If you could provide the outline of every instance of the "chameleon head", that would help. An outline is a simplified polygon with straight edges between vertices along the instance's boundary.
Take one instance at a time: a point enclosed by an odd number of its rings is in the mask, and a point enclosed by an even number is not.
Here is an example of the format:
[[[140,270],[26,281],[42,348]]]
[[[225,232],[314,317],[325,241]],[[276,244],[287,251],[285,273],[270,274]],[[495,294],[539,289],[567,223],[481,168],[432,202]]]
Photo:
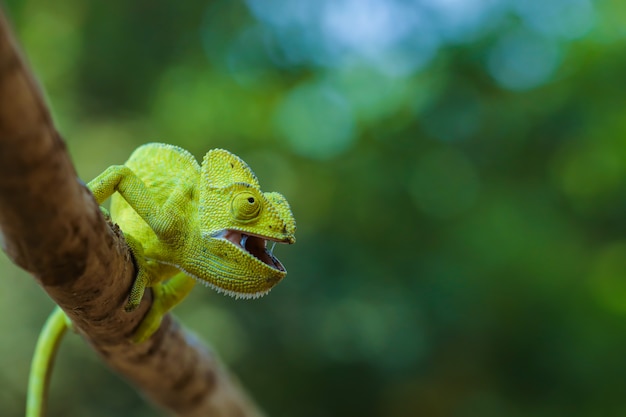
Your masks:
[[[255,298],[264,295],[286,275],[286,270],[272,252],[274,243],[295,243],[295,220],[285,197],[275,192],[262,192],[256,177],[246,163],[230,152],[220,149],[207,152],[202,164],[202,179],[199,198],[199,214],[201,226],[201,238],[208,249],[205,261],[210,270],[205,276],[197,277],[204,283],[220,291],[236,297]]]

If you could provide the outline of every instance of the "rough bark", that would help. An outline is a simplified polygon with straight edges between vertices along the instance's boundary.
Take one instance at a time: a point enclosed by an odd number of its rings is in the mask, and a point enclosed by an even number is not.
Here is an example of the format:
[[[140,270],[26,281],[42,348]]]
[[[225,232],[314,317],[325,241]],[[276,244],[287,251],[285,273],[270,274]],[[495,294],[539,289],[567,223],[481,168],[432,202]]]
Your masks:
[[[179,416],[192,417],[260,416],[259,412],[213,354],[193,337],[186,333],[169,315],[164,318],[161,328],[149,341],[134,345],[128,340],[151,305],[151,292],[147,291],[140,307],[132,313],[125,313],[123,309],[135,272],[130,252],[119,229],[104,219],[89,191],[77,176],[62,139],[56,131],[37,84],[23,60],[6,20],[0,15],[0,245],[14,262],[32,274],[42,287],[73,321],[78,331],[102,357],[106,364],[130,381],[154,403]]]

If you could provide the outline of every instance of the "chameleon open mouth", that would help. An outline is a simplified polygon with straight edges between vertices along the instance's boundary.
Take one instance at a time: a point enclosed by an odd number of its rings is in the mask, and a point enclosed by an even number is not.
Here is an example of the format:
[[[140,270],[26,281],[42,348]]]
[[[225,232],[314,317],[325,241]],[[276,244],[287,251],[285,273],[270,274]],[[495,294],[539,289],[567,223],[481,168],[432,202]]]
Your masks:
[[[267,245],[268,240],[274,240],[244,233],[240,231],[230,230],[225,230],[215,237],[225,239],[229,241],[250,254],[265,264],[279,271],[284,272],[285,269],[279,260],[273,255],[272,250],[268,250]]]

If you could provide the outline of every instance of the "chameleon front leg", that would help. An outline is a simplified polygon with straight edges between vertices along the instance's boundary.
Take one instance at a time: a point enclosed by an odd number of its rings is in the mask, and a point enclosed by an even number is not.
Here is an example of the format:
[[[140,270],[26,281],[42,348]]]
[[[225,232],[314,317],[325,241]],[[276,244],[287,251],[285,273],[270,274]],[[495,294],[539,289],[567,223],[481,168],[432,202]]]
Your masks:
[[[139,306],[146,288],[152,286],[152,277],[155,276],[154,269],[158,266],[155,261],[150,261],[145,258],[143,248],[140,242],[129,234],[124,235],[126,242],[130,248],[136,265],[136,277],[130,292],[129,298],[127,303],[125,306],[125,311],[130,312],[134,310]]]
[[[138,307],[142,299],[146,287],[151,287],[153,294],[152,306],[133,335],[133,342],[138,343],[145,341],[159,328],[164,315],[186,297],[195,285],[195,280],[182,273],[177,274],[165,282],[153,285],[152,277],[157,275],[153,272],[158,266],[157,262],[152,260],[145,260],[141,243],[128,234],[124,236],[132,251],[137,265],[137,276],[131,290],[125,309],[128,313]]]
[[[27,396],[26,413],[26,417],[43,417],[45,410],[45,404],[47,396],[48,384],[52,369],[55,355],[62,338],[68,328],[71,328],[71,323],[63,311],[57,306],[50,315],[45,324],[38,339],[34,355],[31,364]]]
[[[167,236],[177,231],[175,216],[165,215],[160,215],[159,208],[162,206],[156,202],[152,194],[144,183],[131,169],[124,165],[115,165],[109,167],[100,175],[88,183],[88,187],[93,194],[99,206],[114,193],[118,192],[141,218],[146,222],[159,238],[167,238]]]
[[[163,216],[159,214],[159,206],[143,181],[129,168],[123,165],[110,167],[87,185],[100,205],[115,192],[119,193],[139,216],[146,222],[159,238],[167,239],[168,235],[177,231],[175,216]],[[125,311],[131,311],[137,308],[140,303],[146,288],[154,285],[155,269],[159,267],[156,263],[145,258],[142,243],[129,234],[125,234],[125,239],[133,254],[136,265],[137,275],[130,292],[129,299],[125,307]],[[142,341],[148,338],[159,326],[161,320],[160,316],[170,309],[186,295],[188,290],[174,303],[170,300],[172,296],[169,290],[162,294],[160,286],[153,286],[154,297],[153,305],[135,336],[135,341]],[[172,289],[177,295],[181,290],[176,280],[172,285]],[[160,300],[165,294],[167,299]]]
[[[183,273],[179,273],[163,283],[159,283],[152,287],[154,297],[152,306],[133,336],[133,342],[139,343],[145,340],[149,337],[159,328],[163,316],[186,297],[195,285],[195,280],[191,278]]]

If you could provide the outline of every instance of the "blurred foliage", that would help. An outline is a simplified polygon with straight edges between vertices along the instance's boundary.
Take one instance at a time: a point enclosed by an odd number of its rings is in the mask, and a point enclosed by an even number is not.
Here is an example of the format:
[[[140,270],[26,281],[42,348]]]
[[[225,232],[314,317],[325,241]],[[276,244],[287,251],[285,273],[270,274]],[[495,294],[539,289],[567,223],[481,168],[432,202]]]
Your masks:
[[[81,178],[89,180],[109,165],[123,162],[135,147],[149,141],[165,141],[187,148],[200,158],[211,147],[225,147],[242,156],[256,171],[265,189],[284,192],[298,219],[298,244],[277,249],[290,274],[267,298],[243,303],[199,288],[176,312],[184,323],[212,344],[271,416],[487,417],[492,416],[616,416],[626,414],[626,217],[626,54],[626,3],[615,0],[349,0],[146,1],[12,0],[6,4],[22,45],[44,86]],[[22,416],[28,365],[39,329],[52,305],[34,282],[2,256],[0,266],[4,291],[0,292],[0,409],[3,416]],[[63,345],[52,383],[50,416],[151,416],[160,415],[100,363],[79,338],[70,335]]]

